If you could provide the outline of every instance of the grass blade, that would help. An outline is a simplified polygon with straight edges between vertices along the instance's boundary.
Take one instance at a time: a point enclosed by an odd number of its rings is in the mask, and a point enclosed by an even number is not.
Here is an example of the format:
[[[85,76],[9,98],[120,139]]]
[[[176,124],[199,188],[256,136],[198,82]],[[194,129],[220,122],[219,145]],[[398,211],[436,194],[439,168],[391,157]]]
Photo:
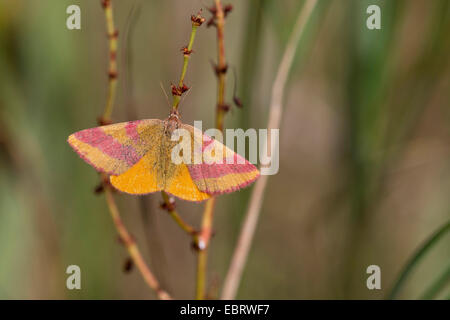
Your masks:
[[[433,246],[435,244],[450,230],[450,221],[449,221],[440,228],[419,248],[406,265],[395,283],[390,293],[387,297],[389,299],[395,299],[406,280],[416,265]]]

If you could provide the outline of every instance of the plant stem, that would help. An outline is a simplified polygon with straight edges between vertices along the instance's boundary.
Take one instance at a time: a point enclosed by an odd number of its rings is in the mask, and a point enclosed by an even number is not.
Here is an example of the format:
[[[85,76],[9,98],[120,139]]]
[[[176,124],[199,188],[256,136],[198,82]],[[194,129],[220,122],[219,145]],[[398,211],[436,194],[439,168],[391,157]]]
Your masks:
[[[173,207],[173,201],[172,203],[169,196],[166,192],[162,191],[162,196],[166,206],[168,213],[183,230],[190,235],[195,236],[196,234],[196,230],[182,219],[181,217]]]
[[[120,238],[127,250],[131,258],[141,273],[144,279],[148,286],[154,290],[159,298],[165,300],[171,299],[167,292],[161,289],[159,283],[148,267],[144,260],[136,243],[125,227],[122,221],[116,204],[111,190],[108,186],[105,191],[106,200],[115,226],[119,234]]]
[[[214,210],[215,202],[215,197],[207,201],[203,215],[202,220],[202,224],[200,233],[198,234],[197,241],[198,256],[197,261],[197,272],[196,295],[196,300],[203,300],[205,296],[206,271],[207,261],[207,250],[212,233],[212,227]]]
[[[400,290],[413,269],[421,259],[433,246],[435,244],[450,230],[450,221],[449,221],[440,228],[422,245],[410,259],[407,263],[397,279],[390,293],[387,297],[389,299],[395,299],[400,291]]]
[[[104,185],[104,189],[107,204],[114,223],[121,240],[127,249],[130,256],[150,288],[154,290],[159,298],[166,300],[171,298],[165,291],[161,289],[159,283],[145,262],[136,243],[127,230],[120,217],[120,213],[113,197],[111,187],[103,182],[108,180],[108,175],[102,174],[101,178]],[[114,104],[117,81],[117,63],[116,59],[117,51],[117,42],[118,32],[115,30],[111,0],[102,0],[102,7],[104,8],[109,42],[109,81],[108,96],[105,108],[101,118],[99,120],[99,124],[102,125],[111,123],[111,116]]]
[[[108,70],[109,84],[107,101],[105,107],[101,120],[102,124],[106,124],[110,123],[111,119],[112,109],[113,109],[116,92],[117,82],[117,47],[118,32],[115,28],[111,0],[102,0],[102,4],[105,14],[107,31],[107,35],[109,40],[109,65]]]
[[[224,117],[226,112],[224,100],[225,100],[225,85],[227,66],[225,56],[224,31],[225,21],[225,14],[220,0],[215,0],[215,19],[217,34],[217,45],[218,63],[216,67],[216,72],[218,79],[216,115],[216,128],[223,132],[224,124]],[[205,297],[205,290],[207,262],[207,251],[212,231],[214,210],[216,199],[217,198],[213,197],[206,202],[202,220],[202,224],[201,231],[198,238],[197,249],[198,247],[197,270],[196,299],[202,301]]]
[[[179,82],[179,83],[180,88],[183,84],[188,65],[190,54],[184,54],[184,57],[182,71]],[[194,23],[192,23],[192,29],[188,46],[187,47],[187,52],[191,52],[192,50],[193,45],[196,33],[196,31],[198,27],[199,26]]]
[[[250,202],[240,233],[236,247],[224,282],[224,286],[221,299],[234,299],[236,295],[254,235],[258,221],[264,194],[265,188],[267,184],[268,176],[263,174],[255,184],[251,197]],[[297,47],[307,23],[317,3],[317,0],[307,0],[299,14],[281,61],[272,89],[270,108],[270,112],[267,126],[269,135],[262,154],[267,154],[266,150],[271,150],[271,139],[270,134],[271,130],[279,128],[281,119],[284,93],[290,69],[291,69]]]
[[[227,67],[225,55],[224,32],[225,18],[223,8],[220,0],[215,0],[216,10],[216,19],[217,41],[217,50],[218,60],[217,71],[218,77],[217,100],[216,123],[216,128],[223,132],[224,122],[224,118],[226,111],[224,107],[225,93],[225,89],[226,71]]]
[[[184,84],[184,80],[186,73],[195,38],[197,29],[204,22],[204,18],[200,16],[200,12],[195,16],[191,16],[192,26],[189,42],[188,46],[182,49],[183,51],[183,57],[184,55],[182,70],[179,82],[178,83],[178,88],[172,88],[173,101],[172,108],[173,110],[177,110],[181,99],[181,95],[184,93],[183,88]]]

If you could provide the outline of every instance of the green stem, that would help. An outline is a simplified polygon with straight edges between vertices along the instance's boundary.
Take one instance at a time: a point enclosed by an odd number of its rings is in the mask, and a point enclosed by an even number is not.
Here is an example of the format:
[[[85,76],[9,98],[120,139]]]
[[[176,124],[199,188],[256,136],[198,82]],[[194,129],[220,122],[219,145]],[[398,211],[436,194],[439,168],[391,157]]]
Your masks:
[[[202,251],[200,251],[197,258],[197,270],[196,279],[197,277],[196,286],[196,300],[204,300],[205,296],[205,291],[206,273],[206,269],[207,257],[206,253],[202,253]]]
[[[406,280],[414,268],[421,259],[438,241],[446,232],[450,230],[450,221],[449,221],[439,229],[419,248],[406,265],[395,283],[390,293],[387,297],[389,299],[395,299]]]
[[[189,61],[191,53],[192,53],[193,44],[195,39],[197,28],[200,26],[196,23],[192,21],[192,28],[189,43],[187,47],[187,49],[184,54],[184,57],[182,70],[178,86],[180,88],[182,87],[184,83],[184,79],[186,74]],[[177,110],[181,99],[181,95],[179,95],[173,94],[173,101],[172,108],[173,110]]]
[[[170,209],[167,210],[169,214],[180,227],[188,234],[193,236],[195,242],[196,235],[197,233],[195,229],[183,220],[176,210],[172,209],[169,208],[171,207],[167,207]],[[166,192],[162,191],[162,195],[163,199],[167,206],[171,205],[170,204],[170,201],[169,196]]]
[[[181,75],[179,83],[180,88],[183,84],[183,83],[187,69],[190,56],[190,54],[185,54],[184,57],[184,61]],[[187,49],[188,52],[192,51],[192,49],[196,33],[198,26],[193,24],[189,42]]]
[[[449,264],[446,269],[432,284],[425,292],[421,297],[420,299],[425,300],[429,300],[435,298],[439,293],[445,286],[449,281],[450,279],[450,264]]]

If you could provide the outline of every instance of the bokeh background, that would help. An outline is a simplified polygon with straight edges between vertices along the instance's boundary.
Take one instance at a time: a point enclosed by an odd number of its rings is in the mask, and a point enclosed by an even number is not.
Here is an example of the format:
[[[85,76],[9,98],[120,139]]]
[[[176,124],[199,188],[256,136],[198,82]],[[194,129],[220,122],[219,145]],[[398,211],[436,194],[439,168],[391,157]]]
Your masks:
[[[254,299],[383,299],[406,262],[421,243],[450,217],[450,58],[450,0],[320,0],[300,44],[286,89],[284,112],[280,133],[280,172],[269,179],[260,221],[237,298]],[[125,250],[118,241],[103,195],[95,195],[98,174],[78,157],[65,142],[70,133],[93,126],[104,108],[107,90],[107,45],[105,21],[99,0],[0,0],[0,299],[65,299],[84,298],[104,299],[155,298],[136,270],[124,274]],[[159,82],[168,90],[170,82],[177,82],[183,61],[179,49],[188,43],[191,15],[212,1],[131,0],[113,2],[116,26],[119,30],[119,85],[113,120],[122,121],[143,118],[166,118],[169,110]],[[271,87],[285,45],[303,0],[229,0],[235,8],[226,20],[226,58],[237,74],[237,93],[244,102],[244,109],[233,108],[226,118],[226,127],[261,128],[266,127]],[[123,219],[138,242],[152,269],[174,298],[193,298],[195,282],[195,256],[188,236],[159,208],[161,194],[138,197],[116,194]],[[216,81],[210,62],[216,59],[215,29],[202,26],[198,32],[185,83],[193,87],[180,109],[184,123],[202,120],[206,129],[214,125]],[[209,258],[209,291],[212,298],[220,288],[229,263],[252,188],[219,197]],[[399,297],[416,299],[448,267],[450,259],[450,236],[446,236],[428,253],[412,273]],[[203,205],[177,201],[179,212],[189,223],[199,226]],[[371,31],[366,28],[366,7],[377,3],[382,9],[382,30]],[[80,265],[82,274],[82,290],[68,291],[65,286],[67,265]],[[382,290],[366,289],[366,268],[373,263],[382,267]],[[66,8],[73,3],[81,7],[81,30],[66,29]],[[232,72],[228,73],[227,98],[231,103],[234,81]],[[448,285],[438,298],[449,298]]]

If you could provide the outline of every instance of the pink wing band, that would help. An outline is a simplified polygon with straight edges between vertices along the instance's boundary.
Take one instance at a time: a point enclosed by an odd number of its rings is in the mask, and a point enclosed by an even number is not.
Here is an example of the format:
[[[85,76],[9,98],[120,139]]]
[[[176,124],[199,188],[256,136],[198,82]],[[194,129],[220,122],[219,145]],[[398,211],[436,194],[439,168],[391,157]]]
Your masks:
[[[125,127],[126,132],[127,136],[128,136],[132,139],[134,143],[140,143],[140,136],[137,130],[138,126],[141,121],[139,120],[135,121],[132,121],[128,123],[127,124]]]
[[[260,176],[257,168],[243,157],[227,149],[224,155],[229,157],[223,159],[223,163],[215,163],[209,164],[205,163],[197,164],[187,164],[188,169],[191,177],[200,190],[211,195],[216,195],[235,191],[245,187],[253,182]],[[206,135],[203,135],[202,148],[202,153],[211,151],[214,146],[214,140]]]
[[[205,134],[204,133],[203,138],[202,152],[206,152],[205,151],[210,149],[213,145],[214,140],[207,135]]]
[[[207,189],[205,192],[206,192],[212,195],[216,195],[233,192],[240,189],[244,188],[248,186],[258,179],[260,176],[259,172],[255,177],[244,182],[243,182],[240,184],[230,188],[219,191],[209,191],[209,193]]]
[[[251,172],[255,170],[255,168],[252,164],[248,163],[242,164],[229,164],[223,163],[225,164],[201,164],[187,165],[192,178],[195,180],[198,180],[206,178],[219,178],[225,176],[229,174],[238,174]]]
[[[138,162],[140,158],[136,153],[136,151],[130,146],[123,145],[116,140],[111,136],[106,134],[100,127],[84,130],[83,130],[74,134],[77,139],[94,147],[98,149],[107,155],[113,158],[125,161],[129,165],[131,166]]]

